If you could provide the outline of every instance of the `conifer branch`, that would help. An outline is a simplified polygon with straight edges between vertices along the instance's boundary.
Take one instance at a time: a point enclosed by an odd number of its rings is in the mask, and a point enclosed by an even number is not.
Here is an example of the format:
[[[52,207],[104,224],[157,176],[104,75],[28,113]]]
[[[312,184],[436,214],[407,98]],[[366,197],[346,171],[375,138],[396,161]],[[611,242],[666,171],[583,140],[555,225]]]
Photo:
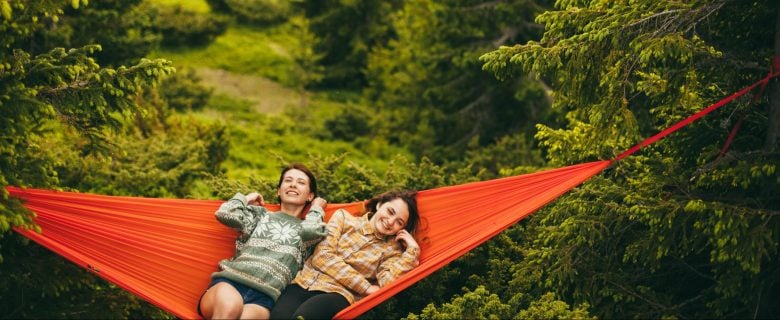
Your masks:
[[[684,260],[679,258],[679,257],[674,256],[675,260],[682,265],[691,271],[695,274],[702,278],[713,281],[717,280],[713,277],[703,273],[692,266]]]
[[[736,160],[747,159],[752,159],[758,157],[780,157],[780,152],[776,152],[764,150],[753,150],[755,151],[742,152],[730,151],[710,162],[700,167],[694,172],[689,181],[693,181],[702,174],[709,172],[719,167],[725,166]]]
[[[605,279],[606,282],[628,294],[643,301],[644,301],[660,310],[670,310],[670,308],[657,302],[643,296],[639,294],[634,291],[629,289],[624,286],[613,281],[608,279]]]

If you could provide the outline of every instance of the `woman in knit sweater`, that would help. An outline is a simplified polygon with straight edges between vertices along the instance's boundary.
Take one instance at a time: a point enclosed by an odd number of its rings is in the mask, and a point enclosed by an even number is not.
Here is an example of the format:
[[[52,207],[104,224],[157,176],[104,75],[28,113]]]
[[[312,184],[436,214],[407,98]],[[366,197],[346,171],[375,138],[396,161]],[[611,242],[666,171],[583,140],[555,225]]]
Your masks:
[[[245,196],[239,192],[230,200],[222,204],[215,214],[218,221],[240,232],[235,255],[230,259],[225,259],[219,263],[219,271],[212,274],[212,281],[200,300],[198,307],[199,312],[205,319],[268,319],[270,311],[281,292],[298,271],[309,249],[326,234],[323,221],[325,200],[316,196],[316,181],[313,174],[303,165],[293,164],[283,169],[279,182],[277,192],[281,206],[280,212],[270,212],[262,206],[264,201],[261,195],[253,192]],[[308,204],[312,205],[303,221],[298,218]]]
[[[417,227],[419,218],[414,191],[384,193],[369,200],[365,206],[367,213],[359,217],[355,217],[343,210],[335,211],[328,224],[328,235],[317,247],[291,285],[283,291],[271,313],[271,319],[295,319],[299,317],[306,319],[330,319],[341,310],[358,300],[376,291],[417,266],[420,252],[420,247],[412,235]]]

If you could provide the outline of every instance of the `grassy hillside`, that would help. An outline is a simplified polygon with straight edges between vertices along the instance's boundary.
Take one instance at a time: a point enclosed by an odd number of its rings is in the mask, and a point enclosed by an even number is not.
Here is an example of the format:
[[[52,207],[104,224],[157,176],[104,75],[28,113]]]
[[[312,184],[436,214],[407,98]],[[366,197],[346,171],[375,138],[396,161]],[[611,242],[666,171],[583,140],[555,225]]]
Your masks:
[[[207,46],[192,48],[184,47],[172,49],[163,49],[156,55],[173,60],[177,65],[201,68],[219,69],[239,74],[264,77],[289,86],[294,85],[289,77],[291,69],[295,66],[289,57],[286,48],[296,45],[295,39],[286,34],[291,29],[286,25],[263,28],[234,24],[224,33]]]
[[[359,95],[340,92],[299,92],[291,75],[296,65],[288,55],[289,49],[298,44],[296,39],[290,35],[291,26],[285,24],[264,28],[232,24],[226,32],[208,45],[201,47],[185,47],[161,49],[151,55],[156,58],[170,59],[178,69],[190,68],[196,71],[203,84],[213,89],[214,94],[205,108],[190,115],[205,121],[221,121],[229,126],[230,154],[223,166],[229,178],[245,181],[252,175],[268,178],[276,178],[280,162],[309,162],[312,155],[346,154],[348,160],[381,173],[387,168],[389,159],[399,154],[409,156],[408,151],[366,138],[360,138],[350,142],[336,140],[329,137],[326,121],[340,116],[348,103],[334,100],[328,97],[337,97],[343,101],[345,95],[354,97]],[[183,2],[170,0],[165,2],[175,4],[179,3],[195,10],[209,10],[204,1]],[[306,102],[302,104],[302,93],[306,95]]]

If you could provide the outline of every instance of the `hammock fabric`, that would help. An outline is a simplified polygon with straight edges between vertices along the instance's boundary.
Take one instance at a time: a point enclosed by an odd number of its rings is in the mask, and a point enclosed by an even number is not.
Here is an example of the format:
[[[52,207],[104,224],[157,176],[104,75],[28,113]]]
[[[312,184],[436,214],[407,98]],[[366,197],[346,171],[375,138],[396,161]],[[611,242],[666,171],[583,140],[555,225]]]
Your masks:
[[[5,187],[13,196],[23,199],[27,208],[36,213],[36,223],[41,227],[42,233],[20,228],[16,231],[107,280],[181,318],[200,318],[195,308],[219,260],[233,256],[236,233],[216,221],[213,214],[223,201],[126,197]],[[420,191],[417,196],[424,234],[418,234],[422,249],[420,265],[409,273],[337,314],[335,318],[355,318],[494,236],[621,159],[677,130],[778,75],[774,73],[701,111],[626,151],[614,159],[586,163],[529,174]],[[356,215],[362,210],[363,202],[345,204],[329,204],[326,209],[326,220],[336,209],[343,208]]]

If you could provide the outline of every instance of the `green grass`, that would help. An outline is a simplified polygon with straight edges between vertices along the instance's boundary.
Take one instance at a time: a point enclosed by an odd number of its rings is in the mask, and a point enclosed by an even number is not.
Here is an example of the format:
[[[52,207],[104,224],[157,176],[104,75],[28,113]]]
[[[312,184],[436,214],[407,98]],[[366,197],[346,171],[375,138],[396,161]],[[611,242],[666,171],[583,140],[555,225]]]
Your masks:
[[[179,5],[184,8],[197,12],[202,13],[206,13],[210,12],[210,8],[207,2],[203,0],[150,0],[151,2],[174,6]]]
[[[225,95],[213,95],[208,107],[193,115],[212,121],[216,120],[224,122],[229,129],[230,149],[229,157],[223,164],[227,177],[246,183],[251,176],[272,179],[277,178],[280,162],[298,162],[307,163],[315,156],[339,155],[346,154],[348,160],[380,173],[386,171],[391,158],[399,154],[410,157],[409,153],[402,149],[383,144],[378,144],[365,141],[359,145],[350,142],[318,138],[316,133],[324,130],[324,119],[337,115],[343,105],[331,102],[323,102],[313,103],[305,109],[297,107],[282,114],[265,114],[256,112],[251,101]]]
[[[326,120],[342,115],[346,103],[359,103],[360,94],[352,92],[326,91],[308,94],[308,104],[301,106],[301,94],[292,88],[297,87],[290,75],[295,66],[286,51],[298,42],[287,34],[291,27],[283,25],[264,29],[238,25],[233,25],[212,43],[203,47],[185,47],[173,49],[163,49],[150,55],[155,58],[165,58],[173,61],[175,66],[195,69],[205,85],[214,88],[214,93],[205,109],[191,114],[206,121],[219,121],[227,124],[230,149],[228,158],[222,165],[228,178],[247,183],[250,177],[261,177],[267,179],[277,179],[281,162],[310,162],[313,156],[346,155],[347,160],[382,174],[387,170],[390,160],[399,154],[411,158],[409,151],[367,138],[360,138],[353,142],[327,139]]]
[[[162,49],[151,56],[158,58],[163,58],[173,61],[175,66],[191,67],[196,69],[201,68],[220,69],[238,74],[264,77],[280,83],[286,86],[293,87],[291,73],[294,69],[294,63],[289,57],[285,48],[296,44],[294,39],[286,35],[284,26],[263,29],[245,26],[236,25],[230,27],[224,34],[216,38],[214,42],[202,48],[190,48]]]

